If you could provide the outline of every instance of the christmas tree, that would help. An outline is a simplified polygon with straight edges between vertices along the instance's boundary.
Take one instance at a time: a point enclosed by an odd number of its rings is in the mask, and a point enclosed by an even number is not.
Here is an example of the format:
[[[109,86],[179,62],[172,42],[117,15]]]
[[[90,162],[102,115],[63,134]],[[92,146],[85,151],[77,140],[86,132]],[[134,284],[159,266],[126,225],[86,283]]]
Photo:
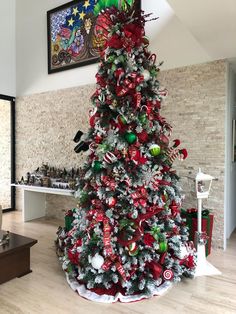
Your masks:
[[[89,156],[81,171],[75,194],[78,200],[78,208],[69,211],[66,216],[67,226],[58,232],[59,245],[62,250],[63,269],[66,273],[69,284],[83,296],[89,299],[104,302],[113,302],[117,300],[128,302],[160,294],[168,288],[172,282],[179,282],[182,276],[193,277],[195,267],[193,246],[188,240],[188,230],[180,215],[180,209],[182,198],[178,184],[179,178],[171,166],[176,158],[185,159],[187,155],[186,149],[179,149],[180,140],[170,141],[172,127],[160,114],[162,102],[167,90],[161,90],[158,79],[159,65],[155,65],[156,55],[148,51],[149,40],[145,35],[144,26],[149,16],[131,6],[132,1],[99,1],[94,9],[98,14],[96,30],[102,44],[100,63],[96,76],[97,88],[91,99],[94,107],[90,117],[90,128],[86,136],[79,130],[75,137],[76,152],[89,150]]]

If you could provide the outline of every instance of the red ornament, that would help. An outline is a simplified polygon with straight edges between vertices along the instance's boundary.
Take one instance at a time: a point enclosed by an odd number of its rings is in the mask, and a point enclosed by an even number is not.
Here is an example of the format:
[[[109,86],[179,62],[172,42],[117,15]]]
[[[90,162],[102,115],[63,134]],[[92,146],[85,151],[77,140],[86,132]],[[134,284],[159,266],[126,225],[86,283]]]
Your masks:
[[[159,263],[153,261],[147,264],[147,265],[150,270],[151,270],[154,280],[155,280],[159,279],[163,272],[163,268],[162,267]]]
[[[137,136],[140,142],[143,143],[147,142],[148,141],[148,137],[149,137],[147,132],[144,130],[142,132],[137,134]]]
[[[112,197],[109,197],[109,199],[107,201],[108,206],[110,207],[114,207],[115,206],[117,202],[116,198]]]
[[[78,264],[79,260],[79,254],[76,250],[75,248],[75,250],[71,249],[69,249],[67,255],[68,253],[68,257],[72,264]]]
[[[111,36],[111,38],[109,38],[106,44],[108,47],[116,49],[121,49],[123,46],[123,42],[122,44],[121,36],[120,38],[117,34],[113,34],[115,35]]]
[[[146,233],[144,236],[143,240],[144,244],[151,247],[156,240],[155,239],[150,233]]]
[[[95,137],[95,141],[98,145],[99,144],[102,142],[103,138],[101,136],[97,135]]]

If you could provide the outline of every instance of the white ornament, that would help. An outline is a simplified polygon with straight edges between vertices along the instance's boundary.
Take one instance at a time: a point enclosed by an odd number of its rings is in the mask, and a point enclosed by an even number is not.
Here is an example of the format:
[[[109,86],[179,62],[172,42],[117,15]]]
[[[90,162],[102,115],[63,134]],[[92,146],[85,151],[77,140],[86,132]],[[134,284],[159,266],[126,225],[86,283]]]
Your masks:
[[[91,263],[93,267],[93,268],[98,269],[100,269],[104,262],[104,258],[100,255],[99,255],[97,252],[93,258],[92,256]]]
[[[180,248],[179,252],[178,252],[175,254],[178,258],[182,260],[182,259],[186,259],[189,255],[189,253],[186,246],[185,245],[181,245]]]
[[[148,70],[144,70],[143,72],[142,70],[142,74],[143,76],[145,81],[149,80],[151,76],[150,77],[150,72]]]

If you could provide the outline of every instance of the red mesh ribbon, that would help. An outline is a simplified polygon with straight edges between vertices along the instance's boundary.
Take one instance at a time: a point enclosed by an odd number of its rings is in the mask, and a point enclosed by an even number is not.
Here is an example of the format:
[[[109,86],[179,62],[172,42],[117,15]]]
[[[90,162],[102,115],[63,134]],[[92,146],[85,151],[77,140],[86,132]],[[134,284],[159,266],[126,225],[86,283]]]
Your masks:
[[[105,252],[107,256],[114,254],[111,246],[111,238],[110,240],[111,232],[111,228],[109,224],[109,220],[108,218],[104,218],[103,221],[103,239]]]
[[[115,191],[116,185],[116,183],[114,179],[109,177],[110,176],[103,176],[101,177],[102,181],[105,185],[106,186],[110,188],[110,190]]]
[[[131,72],[128,77],[124,79],[122,86],[121,88],[119,79],[117,82],[116,92],[117,96],[123,96],[130,92],[133,94],[136,87],[138,85],[144,80],[144,77],[141,75],[139,75],[135,72]],[[141,93],[137,93],[134,95],[136,99],[136,107],[140,107],[139,106],[141,103]]]
[[[125,282],[127,280],[125,272],[120,260],[120,259],[117,255],[113,254],[107,258],[102,266],[102,269],[106,271],[108,271],[113,264],[115,264],[117,270]]]

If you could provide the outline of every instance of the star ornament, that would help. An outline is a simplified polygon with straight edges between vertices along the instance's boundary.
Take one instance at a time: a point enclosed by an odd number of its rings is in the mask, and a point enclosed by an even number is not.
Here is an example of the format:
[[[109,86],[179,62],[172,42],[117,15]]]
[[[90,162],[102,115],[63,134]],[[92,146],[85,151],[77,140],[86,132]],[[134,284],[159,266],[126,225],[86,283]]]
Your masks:
[[[73,26],[73,25],[75,21],[71,16],[70,20],[68,20],[68,24],[69,26]]]
[[[86,14],[85,14],[83,10],[80,14],[79,12],[79,19],[83,20]]]
[[[91,6],[90,5],[90,4],[89,0],[86,0],[84,3],[83,8],[84,6],[87,10],[87,7]]]
[[[72,13],[75,17],[79,12],[77,7],[76,7],[74,8],[73,9],[73,13]]]

